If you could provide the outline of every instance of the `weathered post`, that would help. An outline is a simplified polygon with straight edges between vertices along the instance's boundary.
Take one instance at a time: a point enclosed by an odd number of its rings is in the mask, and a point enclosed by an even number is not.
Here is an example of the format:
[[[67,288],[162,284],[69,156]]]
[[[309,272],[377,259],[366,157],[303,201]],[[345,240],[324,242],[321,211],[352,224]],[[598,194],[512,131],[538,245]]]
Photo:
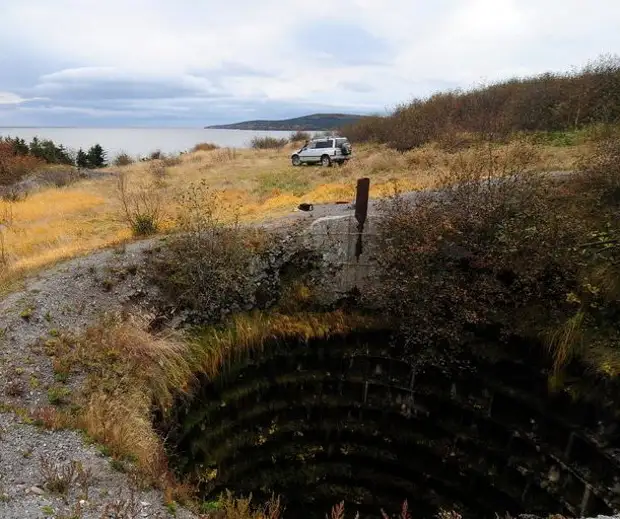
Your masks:
[[[363,250],[362,237],[365,222],[367,217],[369,197],[370,178],[362,178],[357,181],[355,208],[355,217],[358,223],[357,228],[358,233],[355,251],[356,260],[358,263]]]

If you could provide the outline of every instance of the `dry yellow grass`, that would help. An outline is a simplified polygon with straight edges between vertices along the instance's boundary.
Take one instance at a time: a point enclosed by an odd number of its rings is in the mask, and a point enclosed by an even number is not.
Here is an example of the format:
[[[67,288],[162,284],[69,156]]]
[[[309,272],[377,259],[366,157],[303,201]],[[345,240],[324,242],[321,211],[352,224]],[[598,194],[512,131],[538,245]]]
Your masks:
[[[179,500],[178,491],[188,492],[188,487],[179,483],[170,473],[162,439],[153,428],[152,417],[153,405],[165,413],[173,406],[175,397],[192,392],[198,374],[217,376],[226,364],[254,350],[263,348],[269,341],[280,339],[297,340],[328,337],[332,335],[377,327],[377,322],[364,316],[335,311],[326,313],[297,313],[289,315],[257,312],[235,316],[222,326],[205,329],[190,342],[178,336],[158,337],[146,332],[146,324],[135,317],[125,321],[115,317],[106,318],[100,325],[92,327],[80,338],[61,336],[47,341],[45,347],[56,373],[68,376],[77,369],[88,374],[81,390],[72,395],[73,412],[55,408],[40,410],[36,417],[50,428],[70,427],[82,429],[92,439],[104,445],[115,459],[133,459],[144,482],[161,487],[171,499]]]
[[[177,197],[193,182],[204,181],[214,189],[222,191],[224,199],[237,213],[241,221],[256,221],[287,214],[303,201],[316,203],[352,200],[356,178],[364,176],[371,177],[371,197],[380,197],[393,193],[395,188],[405,191],[433,187],[439,175],[455,160],[456,154],[446,152],[434,145],[429,145],[403,155],[381,146],[357,146],[354,158],[345,166],[326,169],[315,167],[292,168],[289,161],[291,145],[284,150],[232,150],[228,149],[202,150],[181,156],[177,164],[165,168],[165,175],[160,184],[165,201],[167,217],[162,226],[164,231],[173,229]],[[25,274],[62,260],[128,240],[132,235],[122,218],[119,201],[116,196],[116,176],[112,175],[101,179],[82,181],[65,188],[47,188],[30,196],[24,201],[13,204],[13,225],[3,231],[9,267],[0,267],[0,293],[7,290],[11,283]],[[540,149],[540,169],[571,169],[579,149],[544,147]],[[120,168],[128,174],[130,186],[152,179],[153,170],[151,163],[136,163]],[[8,202],[0,202],[1,213]]]

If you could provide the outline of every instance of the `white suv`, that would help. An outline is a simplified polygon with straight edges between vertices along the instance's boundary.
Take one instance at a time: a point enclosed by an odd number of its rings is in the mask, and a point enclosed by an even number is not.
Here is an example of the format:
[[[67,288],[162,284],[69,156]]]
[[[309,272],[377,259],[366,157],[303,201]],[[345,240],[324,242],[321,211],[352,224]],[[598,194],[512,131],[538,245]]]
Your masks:
[[[335,163],[342,164],[352,156],[352,148],[347,138],[343,137],[324,137],[310,140],[300,149],[291,155],[291,159],[293,166],[298,166],[304,163],[320,163],[323,167],[328,167]]]

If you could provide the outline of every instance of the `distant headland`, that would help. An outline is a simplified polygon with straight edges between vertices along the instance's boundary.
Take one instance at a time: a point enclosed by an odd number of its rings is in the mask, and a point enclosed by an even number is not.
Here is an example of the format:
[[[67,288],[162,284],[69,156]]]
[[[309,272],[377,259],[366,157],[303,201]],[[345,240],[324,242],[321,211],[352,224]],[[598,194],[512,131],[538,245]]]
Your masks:
[[[314,114],[306,116],[282,120],[254,120],[230,124],[206,126],[205,129],[228,129],[262,131],[315,131],[332,130],[359,121],[363,116],[359,115],[345,114]]]

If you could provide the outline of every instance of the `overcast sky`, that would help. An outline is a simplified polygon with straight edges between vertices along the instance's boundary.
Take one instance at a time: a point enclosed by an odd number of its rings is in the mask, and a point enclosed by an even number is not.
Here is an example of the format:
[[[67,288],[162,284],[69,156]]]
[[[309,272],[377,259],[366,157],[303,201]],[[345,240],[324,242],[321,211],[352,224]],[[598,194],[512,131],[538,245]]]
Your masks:
[[[337,0],[331,1],[283,0],[0,0],[0,125],[65,126],[197,126],[259,118],[284,118],[322,111],[383,113],[398,103],[442,89],[462,87],[503,78],[576,68],[604,53],[620,54],[620,0]]]

